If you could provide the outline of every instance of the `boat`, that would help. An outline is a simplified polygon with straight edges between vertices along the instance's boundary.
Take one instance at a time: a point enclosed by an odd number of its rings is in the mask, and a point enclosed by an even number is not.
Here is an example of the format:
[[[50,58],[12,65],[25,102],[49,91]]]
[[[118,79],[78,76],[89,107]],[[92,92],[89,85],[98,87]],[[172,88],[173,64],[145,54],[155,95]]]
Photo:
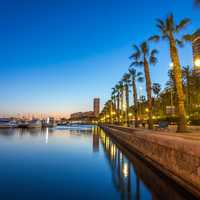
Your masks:
[[[0,128],[13,128],[17,126],[16,122],[12,120],[11,120],[8,118],[0,118]]]
[[[41,128],[42,126],[42,122],[40,120],[34,119],[35,120],[31,120],[28,125],[28,128]]]
[[[20,120],[17,127],[20,128],[28,128],[29,123],[27,123],[29,122],[25,120],[21,120],[21,122]]]
[[[43,118],[42,123],[42,127],[47,128],[53,128],[57,126],[57,124],[53,117],[49,117],[51,118],[47,118],[47,120],[44,120]]]

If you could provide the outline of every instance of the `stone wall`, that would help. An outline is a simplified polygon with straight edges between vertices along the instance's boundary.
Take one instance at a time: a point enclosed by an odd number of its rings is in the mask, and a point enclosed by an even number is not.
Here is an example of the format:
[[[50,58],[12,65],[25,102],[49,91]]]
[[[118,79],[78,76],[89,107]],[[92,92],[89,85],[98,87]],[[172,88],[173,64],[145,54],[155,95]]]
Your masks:
[[[148,133],[139,132],[131,128],[128,128],[116,126],[101,126],[106,132],[111,134],[116,139],[123,144],[130,150],[138,153],[144,158],[157,168],[174,180],[183,187],[191,192],[198,197],[200,197],[200,140],[184,139],[184,138],[168,135],[155,134],[151,133],[147,134]]]

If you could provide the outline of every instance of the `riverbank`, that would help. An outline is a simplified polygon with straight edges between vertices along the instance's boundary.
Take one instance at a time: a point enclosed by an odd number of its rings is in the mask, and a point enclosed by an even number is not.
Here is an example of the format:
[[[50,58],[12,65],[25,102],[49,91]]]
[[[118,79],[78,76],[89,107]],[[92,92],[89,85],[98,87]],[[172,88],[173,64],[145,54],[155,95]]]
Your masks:
[[[196,197],[200,197],[200,133],[179,134],[167,132],[157,131],[151,131],[140,129],[129,128],[125,127],[109,125],[100,125],[105,131],[113,136],[117,140],[128,148],[129,150],[138,154],[159,170],[165,174],[187,190],[194,194]]]

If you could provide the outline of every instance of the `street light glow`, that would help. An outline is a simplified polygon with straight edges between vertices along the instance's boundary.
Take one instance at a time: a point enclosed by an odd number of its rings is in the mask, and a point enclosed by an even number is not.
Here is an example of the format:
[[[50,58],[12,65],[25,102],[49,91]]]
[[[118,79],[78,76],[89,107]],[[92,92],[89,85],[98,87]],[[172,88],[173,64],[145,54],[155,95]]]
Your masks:
[[[174,66],[173,62],[172,61],[169,65],[170,70],[172,70]]]
[[[194,64],[195,64],[196,67],[200,67],[200,59],[196,59]]]

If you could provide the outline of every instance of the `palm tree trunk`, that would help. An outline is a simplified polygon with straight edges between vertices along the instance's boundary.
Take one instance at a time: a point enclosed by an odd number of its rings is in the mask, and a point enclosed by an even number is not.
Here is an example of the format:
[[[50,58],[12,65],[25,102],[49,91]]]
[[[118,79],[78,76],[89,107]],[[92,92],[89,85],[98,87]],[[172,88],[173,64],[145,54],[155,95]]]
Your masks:
[[[146,57],[144,57],[144,68],[146,83],[147,101],[148,100],[148,125],[149,129],[153,129],[153,125],[152,112],[152,104],[151,89],[151,82],[149,69],[149,65],[146,59]]]
[[[137,96],[137,92],[135,80],[133,77],[132,81],[133,93],[134,107],[135,121],[135,126],[137,129],[138,125],[138,107]]]
[[[117,121],[119,124],[120,120],[120,94],[118,91],[117,98]]]
[[[129,125],[129,112],[128,114],[129,110],[129,93],[128,89],[129,91],[128,84],[125,85],[126,97],[126,122],[128,127]]]
[[[186,111],[185,113],[184,99],[185,99],[183,91],[182,78],[181,66],[179,61],[178,52],[176,47],[174,38],[172,34],[171,33],[169,41],[170,43],[170,54],[174,67],[173,66],[174,74],[175,83],[177,94],[178,102],[178,111],[179,121],[178,123],[177,132],[186,132],[187,130]]]
[[[120,96],[121,100],[121,121],[123,125],[124,116],[123,107],[124,107],[123,103],[124,105],[124,87],[123,89],[122,87]]]

